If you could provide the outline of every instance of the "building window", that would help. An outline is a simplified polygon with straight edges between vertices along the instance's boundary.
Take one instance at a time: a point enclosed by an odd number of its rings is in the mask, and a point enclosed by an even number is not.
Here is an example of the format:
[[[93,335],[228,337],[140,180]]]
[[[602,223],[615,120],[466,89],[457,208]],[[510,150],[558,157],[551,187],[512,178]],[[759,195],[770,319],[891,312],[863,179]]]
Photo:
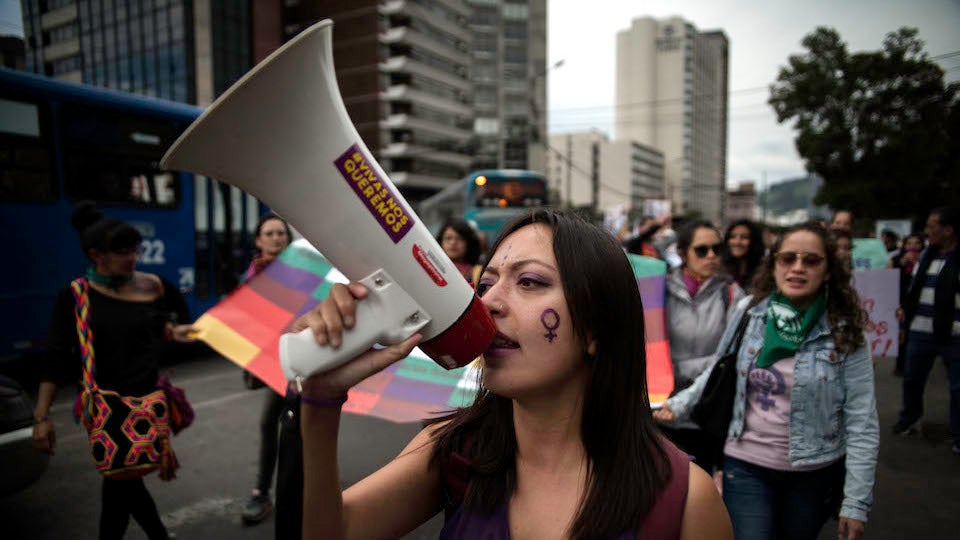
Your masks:
[[[81,56],[78,55],[54,61],[52,69],[55,76],[80,70],[82,65]]]
[[[511,39],[526,40],[528,36],[526,24],[511,23],[504,24],[503,32],[504,38]]]
[[[53,44],[69,40],[78,36],[78,28],[76,24],[69,24],[51,29],[48,34],[49,38],[48,43]]]
[[[47,11],[50,12],[75,3],[75,0],[47,0],[46,4],[47,6]]]
[[[503,6],[502,14],[504,19],[521,20],[527,20],[529,12],[527,5],[506,3]]]
[[[474,124],[474,132],[480,135],[495,135],[499,133],[499,120],[496,118],[476,118]]]
[[[525,44],[523,45],[510,45],[505,47],[504,56],[505,61],[516,63],[526,63],[527,59],[527,48]]]

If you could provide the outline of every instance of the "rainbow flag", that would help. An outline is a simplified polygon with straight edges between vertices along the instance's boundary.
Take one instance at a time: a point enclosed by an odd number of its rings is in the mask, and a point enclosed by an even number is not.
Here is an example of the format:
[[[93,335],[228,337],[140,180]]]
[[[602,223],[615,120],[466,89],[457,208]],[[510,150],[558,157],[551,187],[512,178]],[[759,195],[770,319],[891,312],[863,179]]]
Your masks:
[[[666,315],[665,308],[667,263],[658,259],[631,254],[626,254],[637,279],[644,310],[644,320],[648,395],[652,406],[657,406],[668,398],[674,387],[673,372],[666,326]]]
[[[326,297],[334,283],[348,281],[323,256],[304,241],[298,239],[264,270],[236,289],[224,299],[200,317],[194,325],[199,331],[198,337],[228,359],[251,372],[280,394],[286,394],[287,381],[278,363],[279,337],[287,331],[297,317],[313,308]]]
[[[346,282],[346,278],[305,241],[297,241],[281,254],[273,263],[203,315],[195,324],[199,331],[199,338],[230,360],[250,371],[279,393],[286,393],[286,380],[279,365],[278,352],[279,337],[288,330],[296,318],[314,307],[328,294],[333,283]],[[360,383],[351,390],[343,411],[398,422],[415,422],[472,402],[479,382],[477,362],[456,370],[447,370],[439,366],[417,348],[408,357]],[[636,274],[644,302],[647,333],[648,382],[651,399],[661,401],[669,394],[673,384],[664,324],[665,275],[666,265],[658,260],[630,255],[630,260]]]

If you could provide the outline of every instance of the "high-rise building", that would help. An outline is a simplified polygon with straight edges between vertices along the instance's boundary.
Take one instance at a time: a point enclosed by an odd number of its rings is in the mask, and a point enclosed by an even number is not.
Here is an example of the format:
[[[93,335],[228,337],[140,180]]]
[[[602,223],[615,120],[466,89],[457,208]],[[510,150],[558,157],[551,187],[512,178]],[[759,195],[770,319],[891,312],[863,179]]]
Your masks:
[[[470,28],[473,37],[471,78],[473,89],[475,149],[474,168],[508,168],[544,170],[546,149],[546,92],[548,72],[546,65],[546,0],[466,0],[471,7]]]
[[[464,2],[456,0],[319,0],[311,2],[286,2],[282,19],[287,39],[324,17],[334,20],[333,45],[336,74],[340,90],[351,119],[364,141],[408,200],[419,201],[465,176],[471,165],[470,147],[473,127],[473,109],[469,75],[471,38],[468,28],[469,8]]]
[[[690,23],[678,17],[659,20],[644,16],[633,20],[631,27],[618,33],[615,135],[618,140],[632,140],[661,149],[664,155],[666,196],[672,201],[674,214],[700,213],[703,217],[720,222],[723,214],[725,197],[727,136],[728,40],[722,31],[700,32]]]
[[[612,141],[603,133],[596,131],[550,135],[549,142],[552,151],[547,154],[548,185],[563,203],[575,206],[592,206],[601,211],[620,206],[627,208],[642,208],[644,200],[664,198],[663,187],[664,162],[663,154],[657,149],[632,141]]]
[[[27,45],[25,69],[61,79],[201,105],[209,104],[252,66],[255,40],[279,43],[280,25],[278,20],[275,28],[269,28],[270,16],[253,18],[253,10],[263,13],[280,12],[280,0],[149,0],[144,2],[120,0],[21,0],[24,34]]]
[[[664,199],[664,156],[658,149],[644,145],[632,140],[615,140],[602,145],[600,150],[602,178],[604,184],[610,187],[609,197],[618,199],[600,207],[609,208],[617,203],[623,203],[626,208],[642,208],[645,200],[655,199],[660,200]],[[601,185],[601,201],[605,199]],[[629,197],[623,195],[628,193]]]

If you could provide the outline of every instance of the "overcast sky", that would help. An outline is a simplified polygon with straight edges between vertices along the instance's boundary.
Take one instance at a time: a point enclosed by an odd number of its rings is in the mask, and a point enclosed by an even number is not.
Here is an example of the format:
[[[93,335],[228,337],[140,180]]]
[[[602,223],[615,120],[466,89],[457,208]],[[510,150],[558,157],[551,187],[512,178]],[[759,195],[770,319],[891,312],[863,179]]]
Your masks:
[[[794,149],[792,129],[777,124],[767,103],[767,88],[790,54],[801,52],[800,40],[819,24],[835,27],[852,50],[878,49],[886,33],[904,25],[918,28],[931,56],[960,50],[960,0],[548,0],[548,55],[550,65],[562,59],[565,64],[549,73],[549,128],[552,133],[587,130],[595,128],[612,135],[615,85],[615,33],[629,27],[631,18],[648,15],[656,17],[683,16],[701,30],[722,29],[730,41],[730,79],[728,159],[728,185],[733,186],[744,180],[759,180],[765,171],[769,183],[804,174],[803,166]],[[22,34],[18,0],[0,0],[0,34]],[[960,55],[941,61],[950,80],[960,79]]]
[[[732,187],[744,180],[759,180],[765,170],[770,183],[804,174],[804,168],[793,146],[793,131],[787,126],[779,126],[767,102],[768,90],[756,88],[769,86],[790,54],[802,52],[800,40],[818,25],[835,27],[851,50],[879,49],[885,34],[902,26],[916,27],[931,56],[960,50],[960,0],[548,0],[548,48],[549,66],[562,58],[564,65],[549,72],[549,127],[551,134],[595,128],[612,135],[614,113],[616,33],[629,27],[632,18],[644,16],[663,17],[678,15],[692,22],[700,30],[722,29],[730,42],[728,161],[728,185]],[[960,79],[960,55],[941,62],[950,80]]]

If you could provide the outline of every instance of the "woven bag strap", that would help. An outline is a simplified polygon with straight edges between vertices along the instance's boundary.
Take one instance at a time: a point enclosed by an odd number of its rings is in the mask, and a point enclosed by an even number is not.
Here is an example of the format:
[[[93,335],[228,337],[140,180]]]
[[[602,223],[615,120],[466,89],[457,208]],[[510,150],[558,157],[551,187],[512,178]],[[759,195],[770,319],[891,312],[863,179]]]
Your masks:
[[[71,288],[76,302],[75,315],[78,340],[83,363],[82,377],[86,395],[81,405],[84,418],[88,420],[92,419],[93,413],[93,401],[89,399],[92,394],[99,389],[95,377],[96,369],[93,342],[93,333],[89,323],[89,314],[88,281],[84,278],[79,278],[71,282]]]

